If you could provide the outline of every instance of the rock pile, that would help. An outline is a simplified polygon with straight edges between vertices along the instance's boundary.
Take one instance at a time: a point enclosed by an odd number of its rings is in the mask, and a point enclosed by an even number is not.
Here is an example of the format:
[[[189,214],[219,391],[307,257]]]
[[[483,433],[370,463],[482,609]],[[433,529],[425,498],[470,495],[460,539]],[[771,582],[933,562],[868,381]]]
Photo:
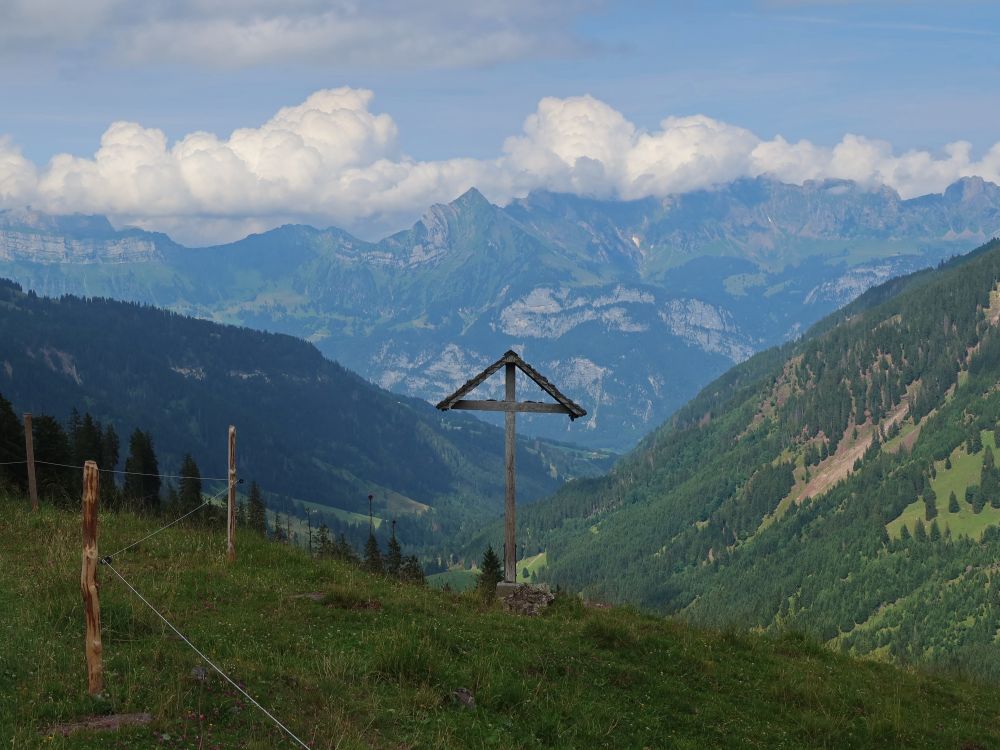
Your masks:
[[[510,593],[501,598],[502,605],[505,611],[516,614],[534,616],[539,614],[555,599],[555,595],[546,586],[542,585],[517,584]]]

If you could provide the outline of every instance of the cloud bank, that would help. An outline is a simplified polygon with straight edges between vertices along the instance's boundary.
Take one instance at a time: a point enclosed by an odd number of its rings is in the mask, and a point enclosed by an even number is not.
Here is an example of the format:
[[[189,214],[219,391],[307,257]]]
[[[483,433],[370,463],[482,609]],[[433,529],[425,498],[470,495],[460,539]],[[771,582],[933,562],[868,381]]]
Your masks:
[[[577,54],[591,46],[573,32],[573,20],[594,5],[593,0],[550,0],[542,4],[525,0],[480,0],[471,4],[462,0],[427,0],[417,3],[401,0],[143,0],[7,0],[0,4],[0,54],[31,55],[52,58],[138,64],[174,63],[224,69],[294,63],[391,68],[402,66],[438,68],[489,65],[506,61]]]
[[[171,144],[163,131],[132,122],[111,123],[92,157],[59,154],[43,167],[26,160],[13,143],[0,137],[0,208],[31,206],[55,213],[103,213],[116,222],[166,231],[186,242],[221,241],[290,221],[337,225],[371,236],[407,225],[432,203],[450,201],[470,187],[478,187],[490,200],[502,204],[538,188],[604,198],[629,199],[664,196],[707,188],[743,177],[766,175],[791,183],[823,178],[851,179],[872,188],[885,184],[907,197],[940,191],[959,177],[977,175],[1000,183],[1000,142],[976,159],[968,142],[948,143],[939,154],[918,150],[897,154],[889,143],[849,133],[833,146],[787,141],[779,135],[766,140],[744,128],[704,116],[666,117],[654,131],[640,129],[614,108],[590,96],[543,99],[524,122],[522,132],[506,139],[495,158],[419,161],[400,152],[397,126],[389,115],[373,111],[371,91],[343,88],[317,91],[300,104],[284,108],[259,127],[238,129],[225,138],[196,131]]]

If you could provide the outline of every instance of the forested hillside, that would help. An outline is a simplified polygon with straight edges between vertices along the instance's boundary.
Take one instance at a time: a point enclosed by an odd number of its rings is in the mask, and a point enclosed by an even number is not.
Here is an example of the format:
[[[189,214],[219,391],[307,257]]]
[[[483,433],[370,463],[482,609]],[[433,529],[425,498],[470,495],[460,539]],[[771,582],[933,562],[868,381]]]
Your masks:
[[[427,403],[381,390],[323,356],[311,345],[292,337],[215,324],[136,304],[72,297],[50,299],[23,292],[11,282],[0,282],[0,394],[10,400],[17,413],[31,411],[51,418],[36,421],[36,451],[66,463],[66,453],[45,436],[69,420],[74,408],[126,437],[138,426],[151,435],[163,473],[176,473],[184,453],[196,457],[205,477],[225,476],[228,424],[238,427],[238,460],[241,476],[259,480],[273,509],[302,514],[306,506],[368,512],[367,496],[374,493],[376,515],[399,518],[409,545],[445,545],[467,523],[479,523],[502,507],[502,432],[467,415],[439,413]],[[608,459],[572,447],[525,439],[519,443],[518,466],[523,499],[531,500],[554,490],[567,475],[594,472]],[[0,430],[13,459],[23,458],[23,434],[17,422]]]
[[[525,510],[520,519],[526,554],[546,550],[548,580],[581,589],[589,596],[637,603],[699,622],[765,629],[802,628],[843,649],[910,660],[964,663],[1000,675],[995,639],[1000,625],[1000,580],[995,578],[1000,552],[1000,476],[994,455],[1000,408],[1000,242],[994,241],[967,257],[875,290],[820,325],[800,342],[762,353],[718,379],[622,461],[608,477],[570,483],[552,499]]]

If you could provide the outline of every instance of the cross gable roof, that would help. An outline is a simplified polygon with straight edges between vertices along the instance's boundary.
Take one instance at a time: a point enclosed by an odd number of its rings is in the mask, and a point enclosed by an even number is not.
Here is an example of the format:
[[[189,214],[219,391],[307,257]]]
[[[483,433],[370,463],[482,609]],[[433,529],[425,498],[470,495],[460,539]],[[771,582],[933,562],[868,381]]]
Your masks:
[[[559,391],[552,383],[526,362],[514,351],[508,350],[502,357],[469,380],[453,393],[442,400],[435,407],[441,410],[446,410],[450,409],[465,396],[474,390],[492,375],[508,364],[513,364],[548,394],[565,409],[565,413],[573,420],[586,415],[586,411]]]

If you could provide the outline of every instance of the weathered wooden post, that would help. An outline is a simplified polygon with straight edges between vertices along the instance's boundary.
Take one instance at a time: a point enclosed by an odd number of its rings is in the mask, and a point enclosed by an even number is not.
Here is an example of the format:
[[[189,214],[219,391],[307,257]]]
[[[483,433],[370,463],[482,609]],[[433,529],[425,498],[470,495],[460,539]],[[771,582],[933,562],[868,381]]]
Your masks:
[[[103,689],[102,645],[101,634],[99,591],[96,575],[98,563],[98,529],[99,473],[97,463],[88,459],[85,464],[83,473],[82,520],[83,548],[81,578],[81,592],[83,598],[86,630],[85,645],[88,679],[88,690],[91,695],[99,695]]]
[[[517,412],[566,414],[572,420],[586,415],[586,411],[562,394],[558,389],[514,352],[509,350],[496,362],[468,381],[460,388],[437,404],[439,410],[460,409],[464,410],[501,411],[505,412],[505,492],[504,583],[508,588],[516,582],[516,438],[516,425],[515,416]],[[505,397],[503,401],[489,400],[467,400],[463,398],[474,390],[493,374],[499,371],[502,366],[505,371]],[[519,369],[554,399],[556,403],[528,401],[520,402],[516,400],[516,372]]]
[[[228,494],[227,546],[227,558],[228,562],[234,562],[236,558],[235,544],[236,528],[236,488],[237,480],[236,457],[236,427],[231,425],[228,431],[228,479],[229,483]]]
[[[38,512],[38,500],[34,457],[33,442],[32,414],[25,412],[24,417],[25,447],[29,495],[33,512]]]

